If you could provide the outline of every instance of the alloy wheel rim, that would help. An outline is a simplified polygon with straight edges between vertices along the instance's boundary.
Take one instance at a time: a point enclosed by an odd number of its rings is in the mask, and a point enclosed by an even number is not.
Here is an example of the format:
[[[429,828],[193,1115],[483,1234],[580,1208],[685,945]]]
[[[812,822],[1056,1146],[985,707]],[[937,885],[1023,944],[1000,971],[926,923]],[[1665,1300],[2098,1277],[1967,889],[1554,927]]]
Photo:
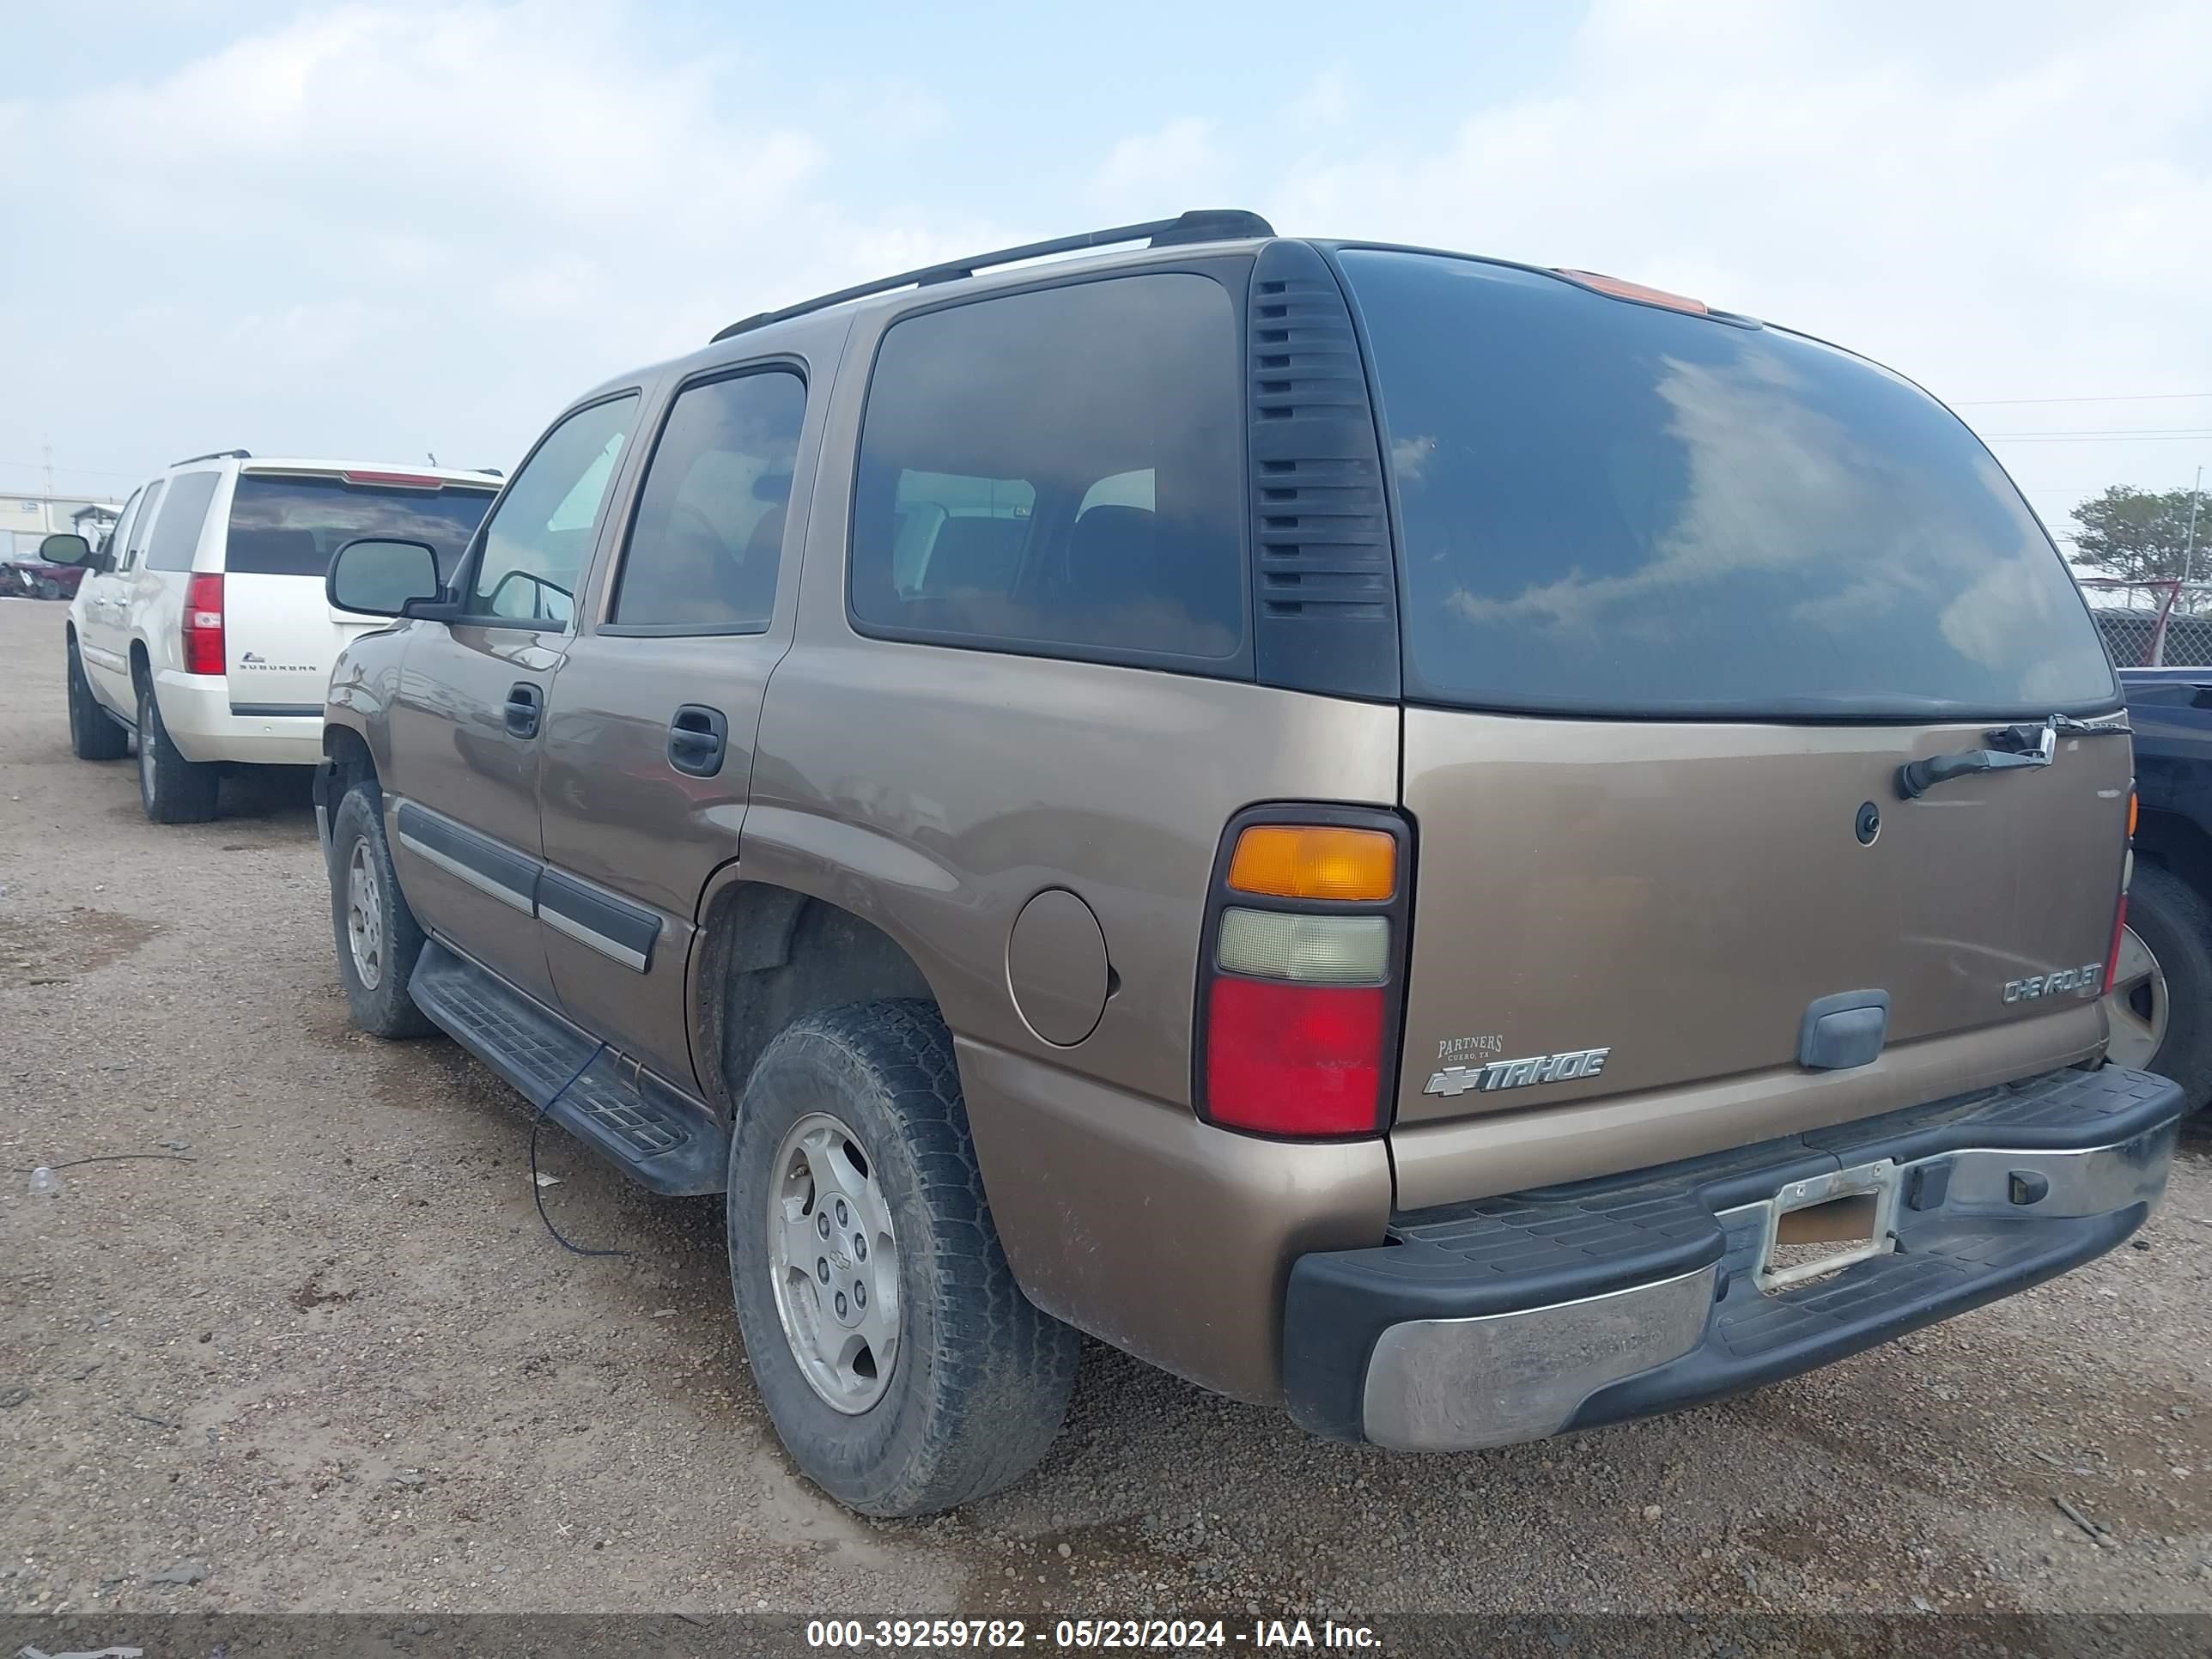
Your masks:
[[[356,841],[348,866],[346,921],[349,945],[356,975],[364,988],[374,992],[381,981],[384,931],[379,890],[369,861],[368,842],[363,839]]]
[[[2115,971],[2105,998],[2108,1030],[2108,1057],[2121,1066],[2139,1069],[2148,1065],[2165,1040],[2170,1012],[2165,978],[2154,954],[2132,927],[2124,928]]]
[[[848,1126],[830,1114],[805,1115],[787,1131],[778,1148],[765,1218],[771,1248],[768,1252],[780,1325],[803,1376],[819,1397],[839,1412],[854,1416],[867,1411],[883,1397],[893,1372],[900,1339],[899,1256],[890,1211],[872,1160]]]

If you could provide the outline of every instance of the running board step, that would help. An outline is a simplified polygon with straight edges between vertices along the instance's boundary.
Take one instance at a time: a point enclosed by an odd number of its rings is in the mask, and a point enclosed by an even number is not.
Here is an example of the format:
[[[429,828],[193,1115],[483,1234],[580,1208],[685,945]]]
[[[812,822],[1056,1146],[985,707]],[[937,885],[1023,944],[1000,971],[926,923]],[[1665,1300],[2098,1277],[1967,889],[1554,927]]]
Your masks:
[[[504,1079],[537,1108],[649,1190],[669,1196],[717,1194],[726,1188],[728,1132],[706,1104],[621,1059],[573,1024],[434,939],[426,943],[410,981],[410,996],[425,1015]]]

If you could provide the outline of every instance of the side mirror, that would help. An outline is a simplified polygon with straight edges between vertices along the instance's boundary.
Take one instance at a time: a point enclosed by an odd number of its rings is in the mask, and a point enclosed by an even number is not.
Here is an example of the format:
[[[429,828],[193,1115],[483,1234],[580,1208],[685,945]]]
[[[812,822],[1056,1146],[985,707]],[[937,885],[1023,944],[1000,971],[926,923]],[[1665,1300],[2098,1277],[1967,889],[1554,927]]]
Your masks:
[[[397,617],[407,615],[410,604],[437,601],[442,594],[434,551],[428,544],[416,541],[363,538],[347,542],[337,549],[325,576],[327,602],[336,609],[367,615]]]
[[[90,544],[80,534],[64,532],[46,535],[39,545],[38,556],[46,562],[71,566],[91,566],[94,556]]]

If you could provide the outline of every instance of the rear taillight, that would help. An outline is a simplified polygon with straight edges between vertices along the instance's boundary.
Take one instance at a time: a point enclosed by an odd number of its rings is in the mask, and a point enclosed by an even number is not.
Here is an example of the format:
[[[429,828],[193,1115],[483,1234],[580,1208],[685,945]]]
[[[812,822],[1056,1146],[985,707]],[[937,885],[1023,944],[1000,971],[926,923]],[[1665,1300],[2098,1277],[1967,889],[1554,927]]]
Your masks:
[[[2134,859],[2132,841],[2138,820],[2139,801],[2136,792],[2130,788],[2126,821],[2126,850],[2124,856],[2123,876],[2101,983],[2108,990],[2116,978],[2126,922],[2128,888],[2130,882]]]
[[[1555,268],[1555,274],[1595,291],[1615,297],[1698,315],[1710,314],[1711,307],[1703,301],[1603,274],[1568,268]]]
[[[210,573],[194,574],[189,577],[185,596],[181,638],[184,672],[203,675],[221,675],[226,672],[223,591],[223,575]]]
[[[1410,879],[1410,839],[1402,823],[1385,814],[1340,807],[1261,808],[1239,817],[1224,836],[1206,918],[1197,1015],[1195,1092],[1200,1115],[1210,1123],[1254,1133],[1302,1139],[1373,1136],[1387,1127],[1402,985]]]

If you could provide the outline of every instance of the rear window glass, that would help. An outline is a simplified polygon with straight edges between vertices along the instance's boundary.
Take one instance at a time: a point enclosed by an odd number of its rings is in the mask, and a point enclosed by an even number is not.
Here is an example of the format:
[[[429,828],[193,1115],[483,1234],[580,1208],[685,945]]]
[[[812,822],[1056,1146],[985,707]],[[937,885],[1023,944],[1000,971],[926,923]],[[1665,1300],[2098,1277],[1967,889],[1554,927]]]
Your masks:
[[[179,474],[168,481],[166,503],[155,521],[150,539],[146,545],[146,564],[149,568],[169,571],[190,571],[202,529],[220,475],[211,471]]]
[[[495,489],[446,483],[436,489],[356,483],[334,475],[290,475],[246,472],[237,479],[230,516],[226,567],[232,573],[323,577],[336,550],[347,541],[363,537],[426,542],[436,553],[441,580],[447,579],[495,496]]]
[[[2056,550],[2002,469],[1956,417],[1896,375],[1806,338],[1613,300],[1543,275],[1437,256],[1347,249],[1341,257],[1370,339],[1401,505],[1407,695],[1447,703],[1533,711],[1727,718],[2026,718],[2109,708],[2118,695],[2103,648]]]
[[[1232,659],[1243,643],[1242,423],[1236,312],[1224,288],[1194,273],[1156,273],[1013,295],[907,318],[887,331],[874,369],[860,442],[851,563],[852,611],[863,626],[897,634],[1060,655]]]

